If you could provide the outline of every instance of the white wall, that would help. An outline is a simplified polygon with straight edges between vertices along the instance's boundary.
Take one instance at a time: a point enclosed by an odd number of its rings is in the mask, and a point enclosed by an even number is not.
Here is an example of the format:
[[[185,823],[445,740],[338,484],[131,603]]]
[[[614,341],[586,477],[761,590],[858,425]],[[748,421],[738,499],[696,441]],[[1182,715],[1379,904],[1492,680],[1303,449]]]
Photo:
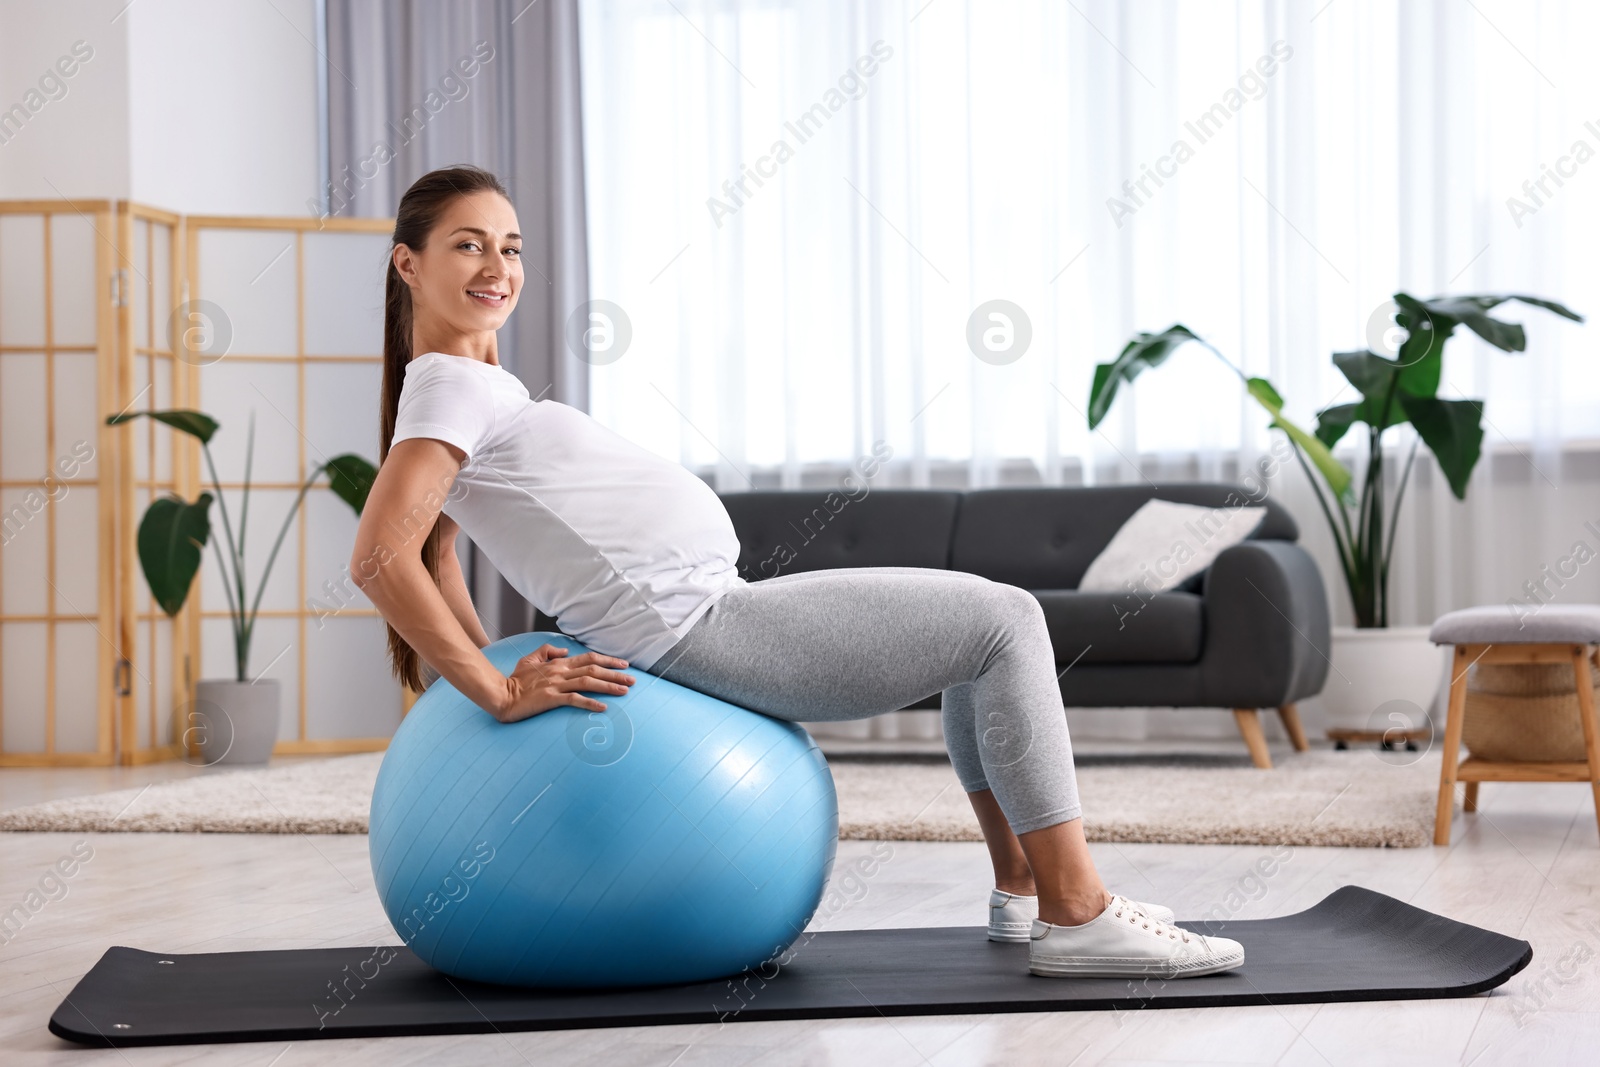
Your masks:
[[[130,190],[128,96],[128,30],[130,13],[116,17],[127,0],[61,0],[47,3],[34,0],[0,0],[0,198],[127,197]]]
[[[0,198],[118,197],[192,214],[304,215],[306,200],[319,192],[316,92],[315,0],[242,0],[227,3],[169,0],[0,0]]]
[[[129,11],[129,95],[132,199],[191,214],[305,215],[307,199],[319,193],[315,0],[139,0]]]

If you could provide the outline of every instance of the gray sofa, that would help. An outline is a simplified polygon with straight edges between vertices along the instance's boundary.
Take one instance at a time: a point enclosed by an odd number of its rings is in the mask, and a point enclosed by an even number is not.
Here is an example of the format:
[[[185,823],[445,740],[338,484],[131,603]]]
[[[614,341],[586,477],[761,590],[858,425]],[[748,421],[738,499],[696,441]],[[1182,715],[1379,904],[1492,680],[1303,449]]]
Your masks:
[[[1078,592],[1076,587],[1090,563],[1135,510],[1152,498],[1221,508],[1248,502],[1239,488],[1220,484],[1188,483],[1153,486],[1004,488],[963,491],[874,489],[851,496],[840,490],[756,491],[722,495],[742,546],[738,570],[749,582],[800,571],[862,566],[911,566],[962,570],[1027,589],[1040,599],[1055,651],[1063,701],[1069,707],[1168,707],[1232,709],[1256,766],[1271,767],[1258,715],[1259,708],[1276,708],[1296,749],[1306,748],[1294,702],[1320,692],[1328,671],[1330,620],[1325,588],[1315,563],[1296,543],[1298,528],[1286,510],[1267,499],[1267,514],[1250,539],[1221,553],[1207,570],[1173,591],[1148,596]],[[938,708],[938,693],[911,707]]]
[[[1239,488],[1211,483],[1080,488],[1011,488],[959,491],[874,489],[853,499],[837,491],[773,491],[733,493],[722,496],[741,542],[740,573],[751,582],[780,573],[853,566],[917,566],[962,570],[1027,589],[1040,599],[1060,669],[1063,702],[1073,707],[1164,706],[1233,709],[1257,765],[1270,766],[1256,709],[1277,708],[1296,747],[1305,747],[1293,704],[1320,691],[1328,674],[1329,608],[1319,570],[1297,543],[1298,529],[1289,513],[1269,498],[1266,515],[1249,540],[1223,552],[1206,572],[1177,590],[1148,597],[1075,591],[1087,567],[1134,511],[1151,498],[1215,507],[1248,502]],[[918,707],[938,707],[935,694]]]

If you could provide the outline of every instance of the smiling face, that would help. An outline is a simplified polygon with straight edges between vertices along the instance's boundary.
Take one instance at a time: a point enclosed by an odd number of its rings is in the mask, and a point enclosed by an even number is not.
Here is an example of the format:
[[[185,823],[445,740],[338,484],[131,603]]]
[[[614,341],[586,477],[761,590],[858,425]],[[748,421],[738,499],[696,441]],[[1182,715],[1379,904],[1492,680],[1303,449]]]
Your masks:
[[[401,245],[394,248],[394,264],[411,291],[413,303],[414,354],[437,351],[495,362],[494,332],[502,326],[514,308],[523,282],[520,235],[513,205],[496,192],[482,191],[458,197],[446,208],[420,251]]]

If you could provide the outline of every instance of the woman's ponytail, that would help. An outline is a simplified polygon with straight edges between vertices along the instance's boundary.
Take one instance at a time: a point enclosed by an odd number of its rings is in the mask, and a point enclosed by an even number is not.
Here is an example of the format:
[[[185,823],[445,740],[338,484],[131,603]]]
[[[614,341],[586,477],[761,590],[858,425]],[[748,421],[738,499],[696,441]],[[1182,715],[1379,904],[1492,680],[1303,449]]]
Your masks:
[[[459,196],[490,190],[510,199],[501,182],[494,175],[476,166],[462,164],[431,171],[416,180],[402,197],[397,211],[386,277],[380,424],[380,463],[386,461],[392,441],[406,370],[413,356],[413,297],[410,289],[394,263],[393,252],[400,244],[419,252],[424,249],[428,235],[450,204]],[[393,670],[401,682],[416,692],[424,690],[420,657],[392,626],[386,623],[388,648]],[[420,559],[437,586],[440,549],[440,534],[437,520],[424,538]]]

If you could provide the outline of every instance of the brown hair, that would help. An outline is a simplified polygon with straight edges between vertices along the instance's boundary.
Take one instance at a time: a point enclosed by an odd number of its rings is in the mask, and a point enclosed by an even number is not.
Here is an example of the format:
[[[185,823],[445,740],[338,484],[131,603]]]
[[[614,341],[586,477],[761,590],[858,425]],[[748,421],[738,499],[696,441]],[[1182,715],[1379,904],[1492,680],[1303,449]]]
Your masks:
[[[415,251],[424,250],[429,233],[456,197],[489,190],[511,199],[499,179],[492,173],[467,163],[434,170],[417,179],[402,196],[396,214],[385,285],[385,302],[380,444],[380,463],[386,460],[391,446],[400,397],[408,365],[412,358],[413,305],[411,291],[394,264],[393,249],[402,244]],[[391,666],[400,681],[418,693],[424,689],[419,656],[391,625],[386,625]],[[438,520],[423,539],[421,561],[437,586],[440,543]]]

